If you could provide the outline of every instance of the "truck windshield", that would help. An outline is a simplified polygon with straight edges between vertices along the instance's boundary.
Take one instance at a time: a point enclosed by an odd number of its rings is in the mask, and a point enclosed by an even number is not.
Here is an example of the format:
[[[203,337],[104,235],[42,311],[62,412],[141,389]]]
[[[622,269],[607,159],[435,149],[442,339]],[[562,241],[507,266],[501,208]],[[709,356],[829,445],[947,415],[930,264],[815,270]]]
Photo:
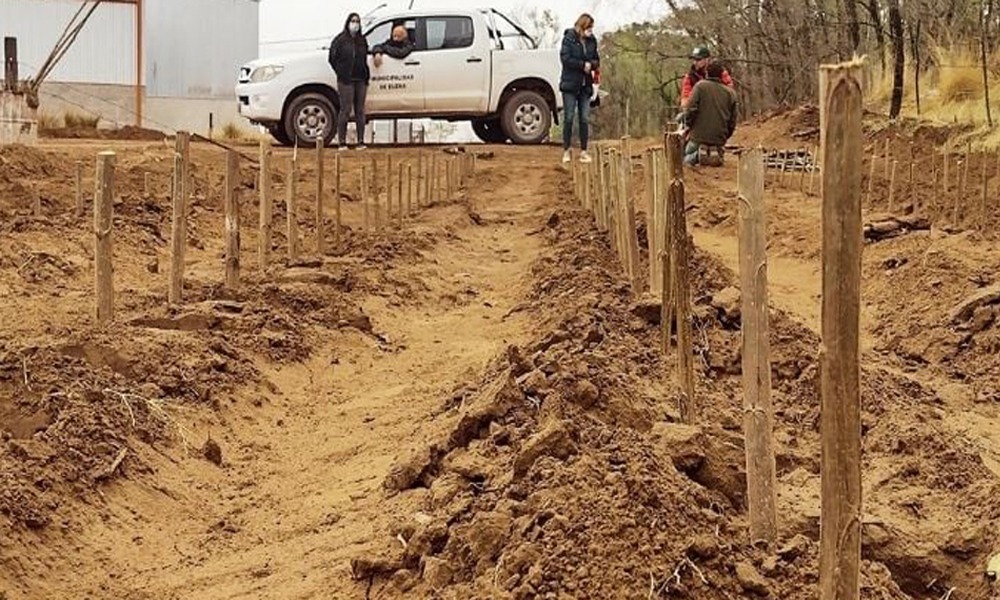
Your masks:
[[[488,20],[492,27],[491,36],[494,40],[494,43],[501,49],[537,49],[537,42],[520,27],[505,15],[495,10],[489,10]]]

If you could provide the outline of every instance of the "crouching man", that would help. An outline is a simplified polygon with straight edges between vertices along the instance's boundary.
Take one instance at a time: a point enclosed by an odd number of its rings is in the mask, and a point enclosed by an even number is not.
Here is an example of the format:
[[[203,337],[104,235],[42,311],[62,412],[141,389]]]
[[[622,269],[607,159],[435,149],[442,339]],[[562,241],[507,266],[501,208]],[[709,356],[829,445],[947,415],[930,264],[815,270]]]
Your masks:
[[[737,102],[735,93],[722,80],[724,69],[720,63],[713,61],[706,67],[707,76],[695,85],[687,104],[685,116],[686,124],[689,129],[684,161],[689,165],[722,166],[724,147],[735,131],[737,116]]]

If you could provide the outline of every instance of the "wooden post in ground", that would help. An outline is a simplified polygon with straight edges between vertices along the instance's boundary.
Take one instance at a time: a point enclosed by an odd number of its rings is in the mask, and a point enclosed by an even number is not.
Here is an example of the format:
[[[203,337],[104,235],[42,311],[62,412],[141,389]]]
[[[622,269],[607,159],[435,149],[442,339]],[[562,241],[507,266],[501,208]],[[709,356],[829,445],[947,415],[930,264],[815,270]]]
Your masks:
[[[445,169],[446,191],[446,200],[450,202],[454,200],[453,175],[454,160],[450,158],[446,161]]]
[[[801,166],[799,176],[799,191],[804,194],[807,193],[805,185],[806,179],[806,171],[807,171],[805,158],[803,158],[800,164]],[[801,151],[803,155],[808,156],[808,151],[804,149]],[[808,192],[811,193],[811,190]]]
[[[776,471],[773,444],[773,412],[771,400],[771,374],[769,338],[765,208],[763,179],[764,175],[762,151],[759,147],[742,154],[739,160],[739,242],[742,313],[742,363],[744,398],[743,406],[748,499],[751,545],[763,540],[768,545],[775,544],[777,533],[776,496]]]
[[[184,167],[183,158],[180,153],[175,153],[172,192],[172,219],[170,280],[168,298],[169,304],[179,304],[182,299],[184,268],[184,258],[186,246],[186,198],[184,192]]]
[[[964,166],[962,175],[961,190],[960,194],[963,199],[967,197],[967,193],[968,187],[970,166],[972,161],[971,146],[971,142],[967,148],[964,162]]]
[[[224,196],[225,225],[226,233],[225,274],[225,287],[235,289],[239,286],[240,274],[240,217],[239,200],[237,188],[239,184],[239,154],[234,150],[228,150],[227,154]]]
[[[598,192],[597,203],[597,207],[595,211],[595,221],[600,232],[607,232],[607,198],[608,194],[607,183],[607,155],[603,148],[599,148],[597,154],[597,186]]]
[[[145,197],[151,196],[152,192],[151,180],[151,176],[149,172],[143,172],[143,193]]]
[[[97,191],[94,204],[95,262],[96,320],[100,326],[111,321],[114,315],[113,269],[113,210],[115,179],[115,168],[116,156],[114,152],[100,152],[97,157]]]
[[[949,148],[947,144],[945,144],[943,155],[943,180],[942,197],[946,196],[949,190],[950,159],[949,152]]]
[[[868,183],[866,204],[871,208],[871,201],[873,190],[874,181],[875,173],[875,163],[876,155],[873,149],[872,157],[872,161],[870,167],[870,171]]]
[[[325,253],[325,233],[324,196],[324,155],[325,145],[322,137],[318,137],[316,141],[316,155],[317,181],[315,215],[316,221],[315,225],[316,231],[316,250],[318,255],[321,256]]]
[[[259,153],[259,178],[258,182],[259,208],[258,260],[261,271],[266,271],[269,265],[272,240],[273,207],[271,196],[272,187],[271,172],[271,145],[269,141],[261,141]]]
[[[77,217],[82,217],[85,212],[85,202],[83,190],[83,178],[84,166],[81,160],[75,163],[75,208]]]
[[[404,190],[406,167],[406,163],[400,162],[398,166],[398,171],[397,206],[398,211],[397,216],[397,226],[401,229],[403,228],[404,216]]]
[[[361,167],[361,200],[363,212],[363,229],[366,231],[370,231],[370,226],[369,207],[370,199],[369,170],[367,166],[363,164]]]
[[[891,132],[887,137],[885,141],[885,150],[884,155],[885,159],[884,170],[885,170],[884,179],[888,180],[890,175],[891,161],[891,149],[890,142]]]
[[[584,192],[583,205],[588,211],[592,209],[591,203],[592,197],[592,192],[591,188],[592,184],[592,163],[586,163],[583,169],[584,182],[583,187]]]
[[[894,204],[894,198],[896,183],[896,176],[898,164],[898,160],[893,160],[890,181],[887,212],[892,215]]]
[[[673,219],[674,204],[678,202],[675,196],[680,195],[680,202],[683,206],[683,148],[684,144],[682,134],[670,133],[664,137],[664,153],[666,165],[666,171],[663,184],[667,192],[663,212],[663,224],[661,258],[662,278],[661,305],[662,348],[665,355],[669,355],[671,334],[677,312],[675,308],[676,280],[674,254],[676,246],[674,239],[675,230]]]
[[[299,250],[297,208],[297,158],[293,155],[289,165],[289,171],[287,175],[286,186],[287,237],[288,249],[288,257],[289,263],[295,264],[299,259]]]
[[[860,160],[862,152],[863,61],[858,60],[847,64],[820,67],[820,116],[821,138],[826,165],[822,179],[823,208],[822,337],[820,360],[821,427],[821,465],[820,600],[856,600],[860,597],[861,519],[860,294],[862,238]]]
[[[652,294],[657,293],[657,273],[658,262],[656,258],[658,252],[659,242],[657,238],[658,225],[658,212],[656,188],[657,183],[655,159],[656,155],[653,149],[648,149],[643,156],[644,167],[643,171],[644,175],[646,209],[647,249],[649,260],[649,289]]]
[[[414,214],[413,209],[413,200],[415,183],[414,182],[412,162],[407,164],[406,174],[407,186],[406,211],[408,216],[412,216]],[[419,189],[416,190],[419,194]]]
[[[634,198],[631,193],[631,174],[629,157],[627,155],[624,160],[628,161],[621,170],[621,191],[624,213],[624,234],[625,234],[628,269],[633,294],[637,297],[643,292],[643,275],[640,268],[640,257],[637,234],[637,222]]]
[[[812,163],[809,176],[809,195],[814,194],[814,186],[815,176],[820,167],[819,152],[818,146],[814,146]]]
[[[338,152],[335,159],[335,178],[334,201],[335,219],[334,242],[335,246],[339,249],[341,245],[342,227],[342,208],[341,191],[342,175],[341,158]]]
[[[690,270],[691,252],[686,224],[685,203],[685,187],[683,179],[677,178],[670,183],[670,224],[673,229],[671,236],[672,247],[671,282],[673,286],[673,300],[675,312],[678,350],[677,365],[677,378],[681,388],[679,411],[683,422],[693,425],[698,419],[698,412],[696,408],[694,395],[695,391],[693,357],[693,337],[691,315],[690,280]]]

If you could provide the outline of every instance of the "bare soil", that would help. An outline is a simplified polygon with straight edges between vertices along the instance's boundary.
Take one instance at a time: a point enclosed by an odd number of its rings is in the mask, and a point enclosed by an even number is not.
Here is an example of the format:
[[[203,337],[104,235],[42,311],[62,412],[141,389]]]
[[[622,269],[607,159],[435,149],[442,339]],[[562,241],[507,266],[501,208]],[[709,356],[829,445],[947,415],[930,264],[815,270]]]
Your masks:
[[[660,351],[658,317],[632,295],[607,240],[572,202],[569,176],[558,167],[558,149],[496,147],[460,197],[422,210],[400,230],[361,232],[358,173],[375,155],[384,166],[385,149],[344,155],[345,244],[315,257],[312,153],[300,157],[301,226],[306,257],[298,266],[281,261],[288,240],[275,228],[277,264],[265,274],[256,267],[256,171],[245,161],[241,171],[244,283],[236,292],[223,289],[222,153],[209,145],[193,144],[194,187],[183,307],[167,308],[170,149],[163,143],[48,140],[40,147],[0,149],[0,456],[0,590],[8,599],[74,597],[111,598],[815,598],[818,581],[819,463],[817,368],[819,305],[819,198],[769,179],[769,242],[780,532],[776,548],[752,547],[747,532],[742,429],[739,314],[732,304],[735,265],[735,166],[691,171],[688,176],[693,253],[699,428],[679,424],[672,360]],[[1000,258],[988,231],[935,227],[867,245],[864,258],[864,599],[900,599],[993,599],[983,570],[998,546],[1000,481],[1000,298],[990,296]],[[84,161],[90,187],[94,154],[108,146],[118,151],[118,196],[115,221],[116,320],[104,329],[93,325],[91,220],[73,215],[75,162]],[[741,130],[739,143],[794,147],[814,117],[805,109],[772,116]],[[392,149],[394,158],[417,159],[415,149]],[[873,216],[887,183],[873,185]],[[281,173],[274,176],[275,198],[285,197]],[[281,150],[275,163],[282,173],[291,153]],[[284,223],[284,202],[276,202],[275,222]],[[150,172],[155,189],[145,194],[144,175]],[[42,216],[32,214],[36,194],[42,201]]]

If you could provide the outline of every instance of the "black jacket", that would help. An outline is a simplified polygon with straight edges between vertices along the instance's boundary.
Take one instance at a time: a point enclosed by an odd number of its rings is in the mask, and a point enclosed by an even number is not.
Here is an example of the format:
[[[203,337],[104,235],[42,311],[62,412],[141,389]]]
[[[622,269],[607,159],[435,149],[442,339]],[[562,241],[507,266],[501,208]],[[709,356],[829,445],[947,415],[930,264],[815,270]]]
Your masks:
[[[560,90],[564,92],[577,93],[582,92],[593,93],[593,79],[592,74],[584,72],[584,66],[586,62],[591,62],[592,70],[598,68],[600,61],[598,51],[597,42],[594,37],[586,38],[580,38],[575,29],[571,28],[565,31],[561,47],[560,55],[562,66],[562,72],[560,80]]]
[[[366,83],[370,80],[370,70],[367,63],[368,51],[367,41],[362,34],[353,35],[347,31],[343,31],[332,40],[329,50],[328,61],[336,74],[339,81],[346,83],[362,81]]]
[[[384,54],[392,58],[399,59],[405,59],[414,49],[414,45],[408,39],[400,42],[391,39],[386,42],[375,46],[371,51],[372,54]]]

